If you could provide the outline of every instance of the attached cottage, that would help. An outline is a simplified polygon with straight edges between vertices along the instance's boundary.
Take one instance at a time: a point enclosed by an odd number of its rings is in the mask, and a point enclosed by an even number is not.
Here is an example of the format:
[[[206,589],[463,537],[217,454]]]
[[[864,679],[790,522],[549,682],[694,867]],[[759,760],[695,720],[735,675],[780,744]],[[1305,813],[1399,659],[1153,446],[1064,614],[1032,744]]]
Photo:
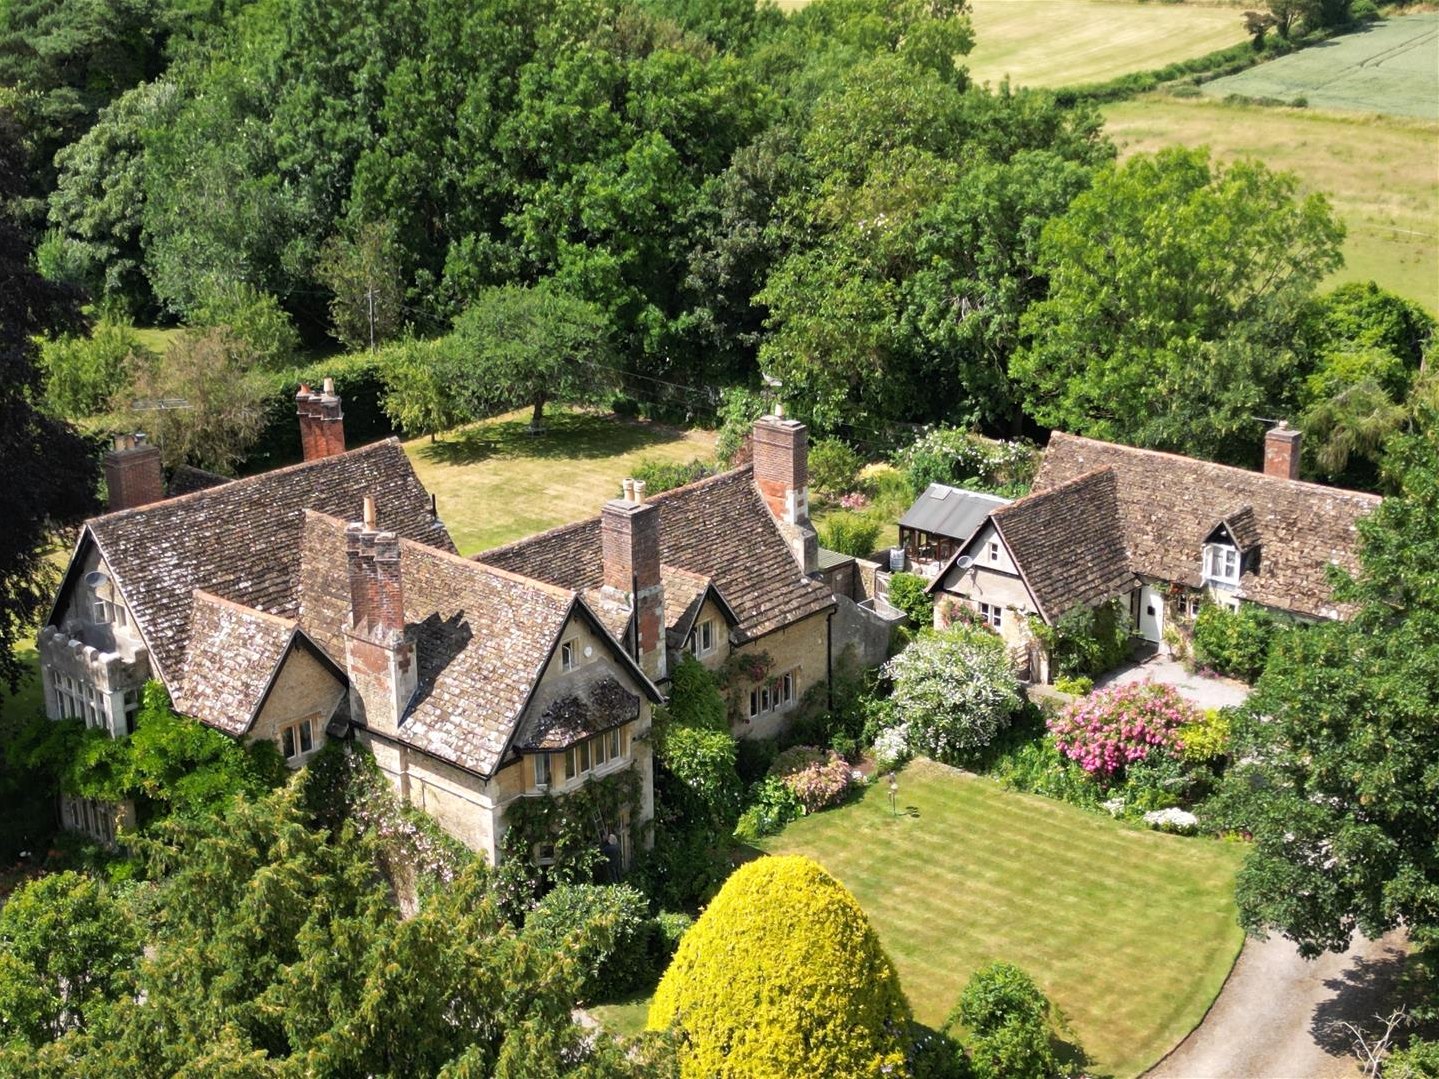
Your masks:
[[[770,416],[755,426],[755,464],[649,500],[634,482],[596,518],[470,559],[460,557],[398,442],[392,439],[346,453],[339,399],[328,386],[318,395],[303,388],[298,399],[304,463],[236,481],[188,469],[170,480],[189,491],[166,498],[158,454],[143,442],[121,441],[106,461],[113,511],[85,523],[39,643],[47,713],[81,719],[118,737],[131,732],[142,685],[153,678],[165,684],[177,710],[239,739],[272,741],[292,767],[305,763],[329,738],[352,738],[367,746],[402,796],[493,862],[500,854],[506,808],[520,798],[562,795],[596,777],[634,770],[638,794],[613,820],[596,821],[597,842],[614,840],[625,860],[654,813],[649,720],[680,650],[715,668],[737,651],[769,656],[742,688],[741,732],[776,732],[808,687],[827,681],[833,656],[830,616],[838,601],[812,574],[817,550],[807,511],[807,443],[804,425]],[[65,800],[65,824],[108,840],[129,809]]]
[[[1328,583],[1328,566],[1357,569],[1358,520],[1377,506],[1379,497],[1298,481],[1299,434],[1281,424],[1267,435],[1264,472],[1254,472],[1172,454],[1133,448],[1057,432],[1052,435],[1031,494],[992,512],[970,541],[950,559],[929,590],[936,599],[937,619],[945,619],[945,600],[969,607],[1013,645],[1034,650],[1029,618],[1051,625],[1072,609],[1119,600],[1127,604],[1133,633],[1147,641],[1161,643],[1168,622],[1192,619],[1204,601],[1236,608],[1245,601],[1311,621],[1345,616]]]

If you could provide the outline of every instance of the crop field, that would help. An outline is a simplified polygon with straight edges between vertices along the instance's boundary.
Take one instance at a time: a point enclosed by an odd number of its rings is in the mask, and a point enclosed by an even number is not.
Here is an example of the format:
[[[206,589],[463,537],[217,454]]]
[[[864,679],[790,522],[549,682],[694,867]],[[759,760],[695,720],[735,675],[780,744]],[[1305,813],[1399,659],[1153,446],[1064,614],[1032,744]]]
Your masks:
[[[965,61],[974,81],[997,83],[1007,75],[1015,85],[1051,87],[1101,81],[1195,57],[1244,41],[1241,6],[1219,0],[1200,2],[1139,3],[1135,0],[972,0],[971,13],[977,44]],[[810,0],[777,0],[782,9],[793,12]]]
[[[1439,12],[1427,12],[1388,19],[1239,73],[1204,84],[1203,94],[1221,98],[1230,94],[1275,98],[1289,103],[1301,98],[1311,107],[1362,111],[1439,120]]]
[[[1256,158],[1272,168],[1296,172],[1305,190],[1325,193],[1348,230],[1343,249],[1346,265],[1329,283],[1370,279],[1439,313],[1439,122],[1338,112],[1225,104],[1205,99],[1178,99],[1160,95],[1148,96],[1104,107],[1108,132],[1120,147],[1122,157],[1169,145],[1209,146],[1220,159]]]

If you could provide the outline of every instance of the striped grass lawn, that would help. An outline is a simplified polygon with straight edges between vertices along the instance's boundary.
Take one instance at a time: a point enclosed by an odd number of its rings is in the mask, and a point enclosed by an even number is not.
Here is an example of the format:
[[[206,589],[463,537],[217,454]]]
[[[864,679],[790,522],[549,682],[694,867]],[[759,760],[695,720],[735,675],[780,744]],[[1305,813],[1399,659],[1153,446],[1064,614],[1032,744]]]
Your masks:
[[[1174,1046],[1199,1022],[1222,985],[1242,943],[1233,896],[1234,877],[1244,851],[1238,845],[1147,832],[1053,800],[1010,792],[989,781],[921,760],[899,774],[899,817],[891,814],[886,783],[877,782],[854,804],[802,819],[762,845],[768,852],[810,855],[852,890],[867,912],[897,967],[919,1022],[940,1026],[973,970],[1001,958],[1027,970],[1061,1010],[1078,1041],[1091,1056],[1090,1074],[1137,1075]]]

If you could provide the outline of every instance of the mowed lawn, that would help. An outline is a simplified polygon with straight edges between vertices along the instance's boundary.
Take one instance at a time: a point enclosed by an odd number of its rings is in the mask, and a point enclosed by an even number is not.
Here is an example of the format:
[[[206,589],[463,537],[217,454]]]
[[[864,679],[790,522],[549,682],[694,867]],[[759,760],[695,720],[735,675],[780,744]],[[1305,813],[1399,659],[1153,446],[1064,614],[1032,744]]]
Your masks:
[[[1430,11],[1386,19],[1238,73],[1206,83],[1201,88],[1204,95],[1221,98],[1233,93],[1251,97],[1270,97],[1290,102],[1303,97],[1309,107],[1362,111],[1439,120],[1439,12]]]
[[[605,412],[550,409],[544,433],[533,434],[528,430],[529,410],[518,411],[449,432],[433,443],[426,437],[407,442],[405,448],[423,485],[436,496],[438,512],[462,554],[471,554],[556,526],[598,514],[604,502],[619,495],[621,482],[640,461],[656,459],[677,462],[714,457],[714,432],[687,431],[639,420],[626,420]]]
[[[1104,107],[1107,131],[1121,148],[1121,156],[1153,151],[1167,145],[1209,146],[1220,159],[1256,158],[1272,168],[1296,172],[1305,191],[1325,193],[1348,230],[1343,249],[1346,265],[1328,284],[1371,279],[1439,314],[1439,123],[1395,117],[1363,116],[1351,113],[1224,104],[1207,100],[1148,95]]]
[[[1016,963],[1030,973],[1061,1010],[1091,1060],[1090,1074],[1138,1075],[1196,1027],[1218,993],[1242,944],[1232,889],[1244,849],[1234,844],[1169,836],[1130,827],[1056,801],[1010,792],[989,781],[922,760],[899,774],[899,817],[891,814],[886,783],[874,783],[858,803],[802,819],[763,844],[768,852],[810,855],[852,890],[869,916],[897,967],[919,1022],[941,1025],[973,971],[995,959]]]

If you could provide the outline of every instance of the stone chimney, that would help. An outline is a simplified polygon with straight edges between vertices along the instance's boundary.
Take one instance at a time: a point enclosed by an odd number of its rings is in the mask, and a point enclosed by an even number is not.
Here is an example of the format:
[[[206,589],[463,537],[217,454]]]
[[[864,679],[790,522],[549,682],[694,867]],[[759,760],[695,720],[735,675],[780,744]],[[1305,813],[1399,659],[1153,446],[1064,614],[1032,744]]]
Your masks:
[[[1266,475],[1289,479],[1298,479],[1300,462],[1300,432],[1290,428],[1286,422],[1281,421],[1278,425],[1268,431],[1265,437],[1263,470]]]
[[[377,530],[374,499],[365,497],[363,522],[347,525],[346,544],[352,614],[346,629],[346,663],[350,684],[352,716],[370,730],[393,737],[417,686],[417,658],[414,638],[405,628],[400,542],[395,533]]]
[[[296,396],[303,459],[309,461],[345,452],[345,441],[341,400],[334,390],[333,379],[326,378],[321,392],[317,393],[302,383]]]
[[[623,484],[624,497],[607,502],[602,509],[601,526],[604,592],[635,611],[635,636],[625,644],[646,674],[654,681],[667,674],[663,585],[661,576],[660,529],[660,507],[645,502],[645,483],[626,479]]]
[[[753,430],[753,471],[756,485],[785,536],[803,572],[808,575],[817,571],[818,541],[809,519],[808,500],[808,450],[807,427],[800,422],[777,415],[768,415],[756,421]]]
[[[115,511],[141,506],[162,500],[165,496],[161,457],[158,448],[148,443],[144,434],[116,436],[112,449],[105,454],[103,468],[108,494],[108,510]]]

